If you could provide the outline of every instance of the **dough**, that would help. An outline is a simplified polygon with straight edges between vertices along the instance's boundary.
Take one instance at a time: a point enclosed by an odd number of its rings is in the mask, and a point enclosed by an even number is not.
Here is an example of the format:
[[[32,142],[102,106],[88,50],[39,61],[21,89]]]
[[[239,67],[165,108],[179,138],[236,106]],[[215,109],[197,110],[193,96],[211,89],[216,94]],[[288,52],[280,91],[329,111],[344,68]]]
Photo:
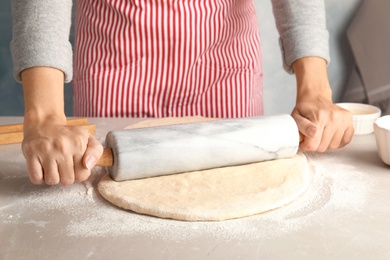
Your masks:
[[[243,217],[261,213],[280,207],[298,198],[307,188],[311,179],[306,157],[303,153],[298,153],[295,157],[239,166],[228,167],[164,176],[120,182],[113,181],[108,174],[103,177],[98,184],[98,190],[103,197],[112,203],[122,208],[143,214],[164,218],[189,221],[216,221]],[[174,123],[195,120],[202,120],[202,118],[172,118],[163,120],[169,123],[174,119]],[[141,126],[152,126],[160,120],[141,121]]]

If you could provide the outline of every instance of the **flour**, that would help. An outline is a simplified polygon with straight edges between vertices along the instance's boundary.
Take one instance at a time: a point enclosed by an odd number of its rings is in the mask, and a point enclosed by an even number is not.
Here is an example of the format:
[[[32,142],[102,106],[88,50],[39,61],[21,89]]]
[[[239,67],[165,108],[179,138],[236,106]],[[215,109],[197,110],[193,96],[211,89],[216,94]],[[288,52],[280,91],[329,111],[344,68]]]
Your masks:
[[[26,224],[31,224],[37,226],[35,227],[45,228],[46,226],[46,224],[50,223],[46,221],[40,221],[30,220],[23,223]]]
[[[148,237],[172,240],[190,240],[197,237],[205,236],[214,237],[226,240],[240,237],[241,239],[255,240],[263,238],[277,237],[294,231],[308,229],[318,218],[328,219],[339,214],[342,216],[346,212],[359,212],[363,210],[368,192],[372,186],[367,175],[352,165],[347,165],[333,156],[329,156],[318,154],[307,154],[314,175],[312,184],[309,188],[298,200],[283,207],[266,213],[245,218],[216,222],[185,222],[151,217],[137,214],[120,209],[105,201],[98,193],[96,189],[96,184],[105,172],[105,169],[96,169],[94,174],[85,184],[76,184],[70,187],[58,186],[48,187],[31,185],[26,187],[25,196],[19,204],[13,204],[12,208],[18,207],[22,208],[24,204],[28,204],[33,210],[30,215],[42,216],[46,219],[26,219],[26,216],[18,217],[1,213],[3,223],[23,223],[27,225],[33,224],[41,228],[47,228],[55,225],[66,226],[65,232],[68,236],[83,237],[112,237],[123,236],[132,237],[140,235]],[[67,216],[67,222],[56,223],[56,217],[51,218],[51,223],[46,223],[48,216],[58,216],[59,213]]]

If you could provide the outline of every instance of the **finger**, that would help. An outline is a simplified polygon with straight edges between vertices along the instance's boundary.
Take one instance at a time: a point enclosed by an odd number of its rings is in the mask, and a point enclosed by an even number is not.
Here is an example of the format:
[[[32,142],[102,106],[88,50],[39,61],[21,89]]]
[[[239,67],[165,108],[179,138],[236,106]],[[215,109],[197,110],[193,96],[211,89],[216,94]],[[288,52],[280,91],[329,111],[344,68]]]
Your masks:
[[[74,160],[75,164],[74,163],[75,177],[75,181],[80,182],[87,180],[91,173],[91,170],[95,165],[98,160],[101,156],[103,152],[103,147],[99,141],[93,136],[91,135],[88,140],[87,147],[84,154],[81,156],[75,156]]]
[[[75,180],[75,176],[73,159],[74,158],[70,157],[65,160],[60,162],[57,162],[59,175],[59,182],[64,185],[68,185],[73,184]]]
[[[88,140],[87,148],[84,154],[83,159],[83,164],[86,169],[91,170],[96,164],[99,158],[102,156],[103,152],[103,147],[99,141],[93,136],[91,135]]]
[[[344,132],[340,131],[336,131],[331,139],[329,144],[328,145],[326,149],[333,150],[340,148],[341,144],[344,134]]]
[[[305,137],[303,142],[300,144],[300,148],[304,150],[311,151],[318,151],[318,149],[322,141],[322,139],[324,128],[322,127],[318,127],[316,131],[316,135],[313,137]]]
[[[43,183],[44,182],[43,171],[40,160],[39,159],[31,148],[31,146],[26,144],[26,142],[22,142],[22,151],[24,156],[26,160],[27,173],[31,183],[36,184],[38,185]]]
[[[320,153],[325,152],[329,145],[333,137],[334,132],[327,129],[325,127],[322,132],[321,136],[318,137],[319,142],[316,149],[313,151],[322,152]]]
[[[91,173],[92,172],[85,167],[84,168],[83,161],[83,156],[75,156],[74,158],[74,162],[75,182],[81,182],[86,181],[89,177]]]
[[[311,151],[315,151],[317,150],[319,145],[320,145],[323,129],[321,126],[317,125],[309,120],[309,119],[303,117],[299,117],[296,121],[298,126],[299,131],[304,135],[303,141],[300,144],[300,148],[304,150]]]
[[[59,183],[60,179],[58,168],[56,161],[52,160],[46,160],[46,161],[42,163],[43,171],[43,178],[46,184],[49,185],[54,185]]]
[[[29,159],[30,158],[26,159],[27,172],[31,183],[38,185],[43,183],[44,181],[43,176],[43,172],[42,167],[38,159],[39,158],[33,158]]]
[[[307,137],[311,137],[311,138],[315,136],[317,131],[317,127],[315,123],[304,117],[299,114],[295,114],[294,116],[293,114],[294,120],[295,120],[299,130],[303,135]]]
[[[341,142],[340,145],[340,147],[343,147],[351,142],[354,134],[354,129],[353,127],[349,127],[345,132]]]
[[[323,140],[322,138],[321,144],[318,149],[318,151],[322,152],[324,151],[324,147],[327,146],[326,150],[327,149],[332,150],[337,149],[343,147],[349,143],[352,139],[352,138],[354,131],[353,127],[349,127],[344,131],[335,131],[332,135],[332,132],[328,132],[324,133]],[[329,139],[329,143],[327,145],[327,143]]]

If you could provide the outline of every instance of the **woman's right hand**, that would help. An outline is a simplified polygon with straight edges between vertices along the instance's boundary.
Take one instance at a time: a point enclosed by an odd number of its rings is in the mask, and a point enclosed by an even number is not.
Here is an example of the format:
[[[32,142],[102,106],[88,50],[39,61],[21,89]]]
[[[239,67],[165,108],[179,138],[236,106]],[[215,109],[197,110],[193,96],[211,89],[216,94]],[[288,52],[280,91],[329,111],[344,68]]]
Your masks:
[[[99,141],[84,128],[79,126],[70,126],[66,125],[66,121],[53,119],[42,121],[44,122],[30,122],[25,117],[24,128],[24,139],[22,143],[22,150],[26,160],[28,175],[31,182],[35,184],[40,184],[45,183],[49,185],[61,184],[65,185],[69,185],[75,182],[82,182],[88,179],[91,173],[91,170],[102,154],[103,148]]]
[[[85,129],[79,126],[68,126],[66,122],[66,117],[64,111],[64,75],[62,71],[51,67],[33,67],[23,71],[21,75],[23,88],[25,105],[24,122],[24,139],[22,143],[22,150],[26,159],[28,175],[32,183],[37,184],[45,183],[49,185],[60,184],[69,185],[75,182],[81,182],[85,180],[89,177],[92,168],[103,153],[103,148],[99,141]]]

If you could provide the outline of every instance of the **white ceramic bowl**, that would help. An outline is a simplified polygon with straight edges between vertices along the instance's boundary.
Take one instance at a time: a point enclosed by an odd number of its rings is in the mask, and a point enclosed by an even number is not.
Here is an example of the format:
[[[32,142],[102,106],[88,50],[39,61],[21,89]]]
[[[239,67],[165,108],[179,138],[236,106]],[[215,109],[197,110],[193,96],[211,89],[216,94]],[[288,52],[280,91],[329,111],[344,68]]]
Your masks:
[[[353,116],[353,124],[355,129],[354,134],[357,135],[363,135],[370,134],[374,132],[374,124],[375,120],[379,118],[381,114],[381,110],[378,107],[370,105],[358,103],[338,103],[337,105],[351,112]]]
[[[390,165],[390,115],[389,115],[378,118],[375,122],[374,127],[375,135],[378,153],[383,162],[389,165]]]

